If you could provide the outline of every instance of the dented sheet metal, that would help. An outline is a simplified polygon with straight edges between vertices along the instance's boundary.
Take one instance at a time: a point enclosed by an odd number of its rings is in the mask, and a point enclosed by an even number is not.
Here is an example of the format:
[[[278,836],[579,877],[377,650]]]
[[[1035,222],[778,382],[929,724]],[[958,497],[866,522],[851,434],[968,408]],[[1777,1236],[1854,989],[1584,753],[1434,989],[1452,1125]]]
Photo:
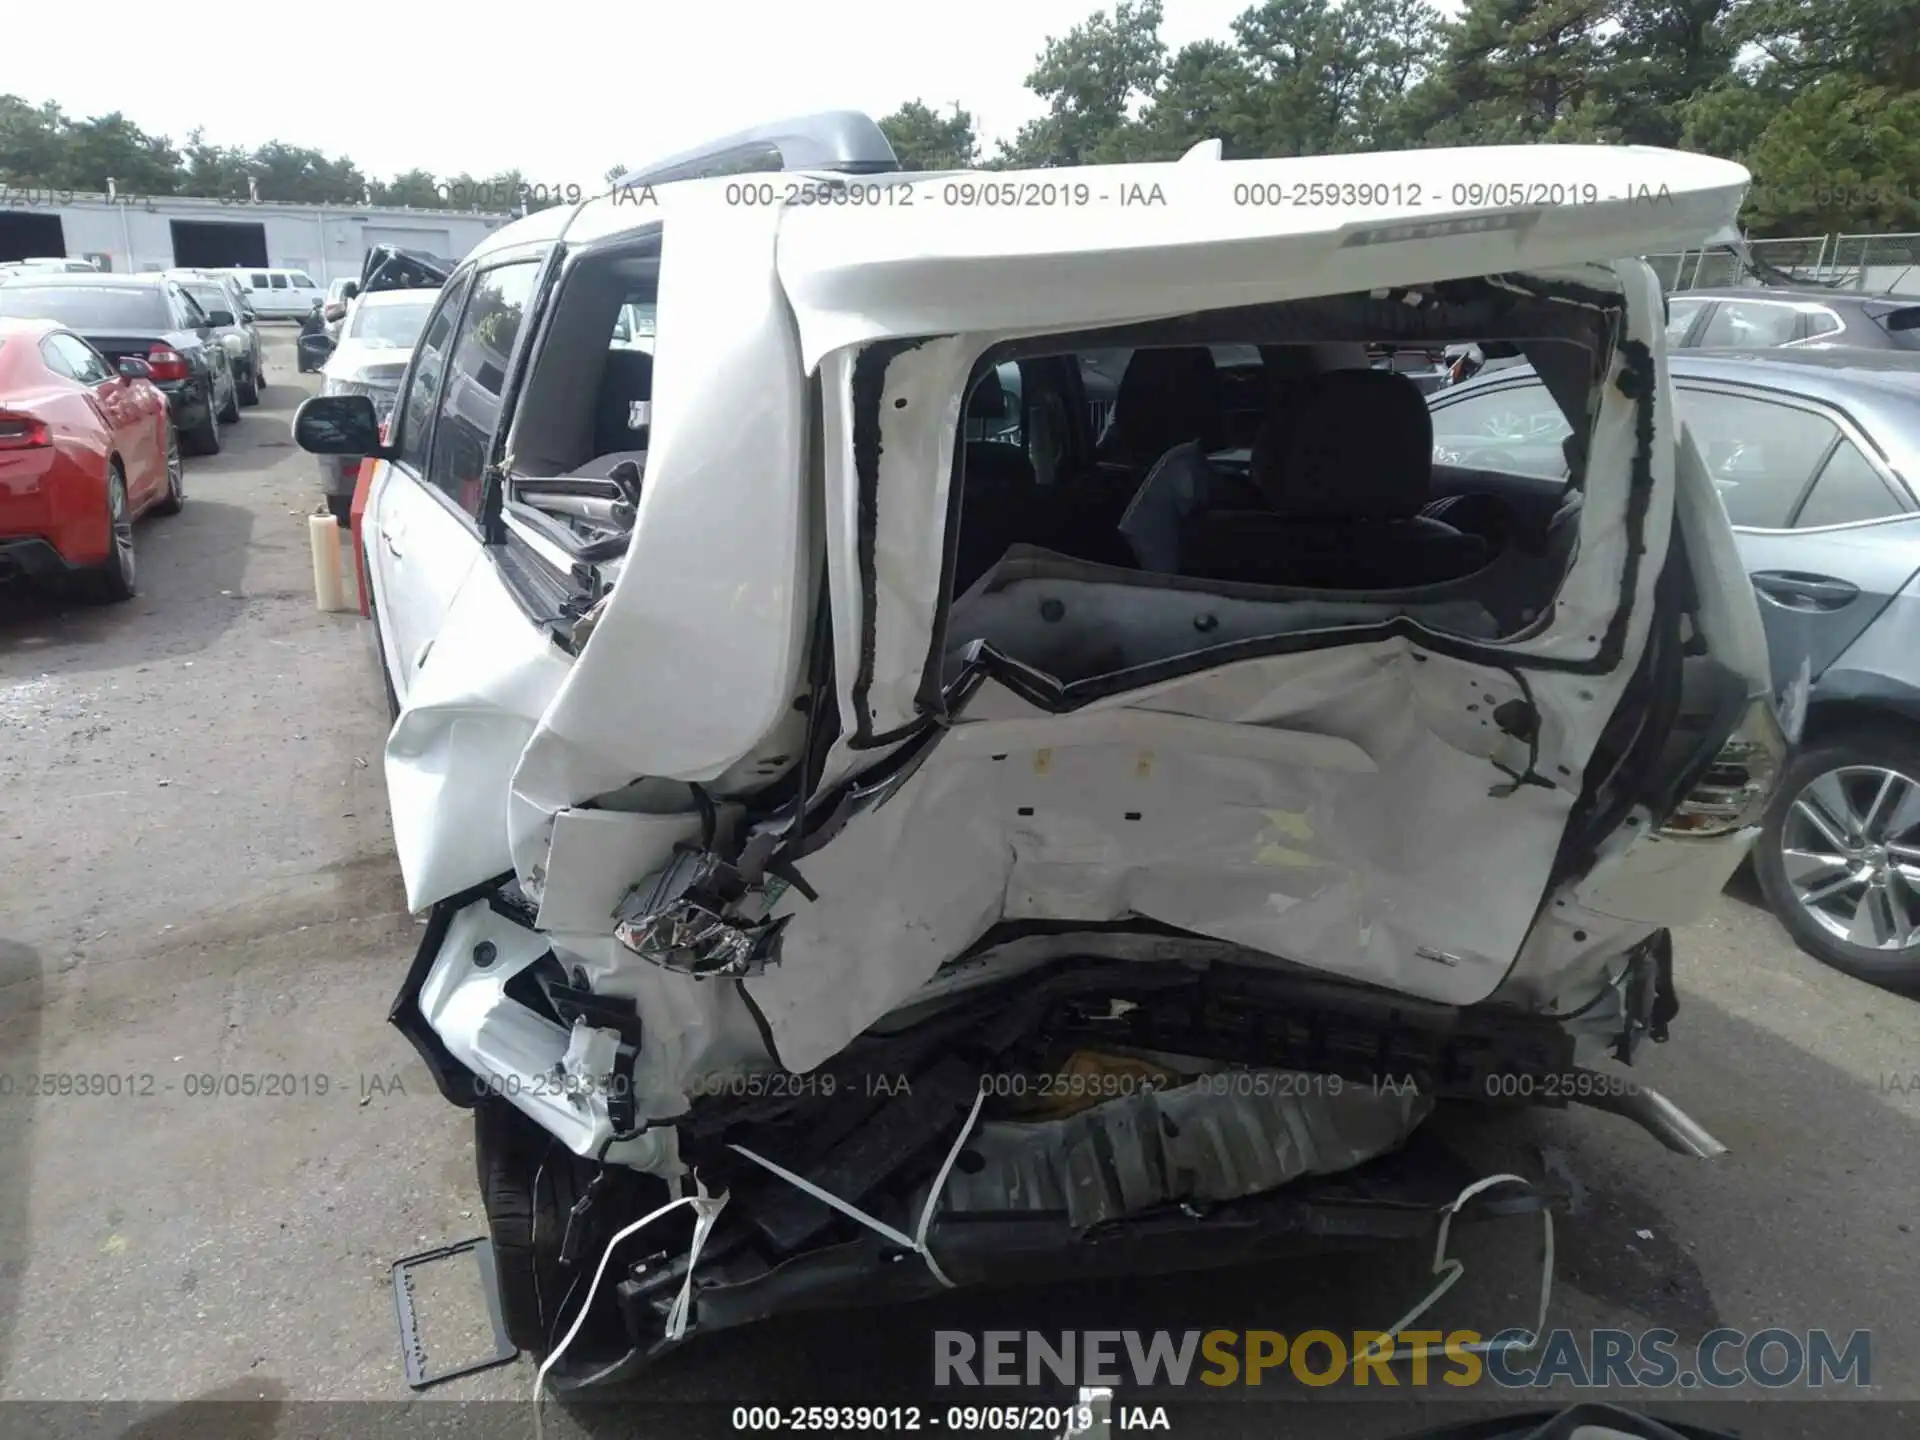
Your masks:
[[[1274,1070],[1222,1071],[1169,1090],[1147,1089],[1111,1100],[1071,1118],[1015,1124],[992,1122],[981,1125],[965,1146],[972,1159],[954,1168],[946,1183],[942,1210],[948,1214],[1064,1211],[1077,1231],[1173,1202],[1218,1203],[1267,1191],[1303,1176],[1335,1174],[1399,1147],[1432,1110],[1432,1100],[1412,1090],[1370,1087],[1320,1075]]]

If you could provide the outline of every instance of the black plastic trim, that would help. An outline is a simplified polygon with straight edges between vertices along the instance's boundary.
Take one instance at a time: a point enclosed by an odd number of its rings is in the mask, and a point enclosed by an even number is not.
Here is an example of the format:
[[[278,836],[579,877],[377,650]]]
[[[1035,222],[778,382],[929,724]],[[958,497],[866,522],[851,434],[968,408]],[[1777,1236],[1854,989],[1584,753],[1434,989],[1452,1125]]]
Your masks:
[[[471,1109],[477,1104],[481,1094],[473,1073],[454,1057],[426,1019],[418,1003],[423,983],[440,951],[455,915],[476,901],[491,896],[516,879],[511,870],[440,901],[431,908],[427,927],[389,1011],[388,1021],[405,1036],[422,1060],[443,1098],[458,1108]]]

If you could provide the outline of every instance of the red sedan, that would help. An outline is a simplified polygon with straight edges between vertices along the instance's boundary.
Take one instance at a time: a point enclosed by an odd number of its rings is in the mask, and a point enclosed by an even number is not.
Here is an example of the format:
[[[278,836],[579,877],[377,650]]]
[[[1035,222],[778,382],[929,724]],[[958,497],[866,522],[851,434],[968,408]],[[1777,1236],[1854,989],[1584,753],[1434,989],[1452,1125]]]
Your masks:
[[[179,444],[163,393],[150,382],[145,361],[123,359],[118,369],[81,337],[48,320],[0,318],[0,579],[70,580],[85,597],[104,601],[127,600],[135,591],[133,520],[144,512],[177,513],[185,500]]]

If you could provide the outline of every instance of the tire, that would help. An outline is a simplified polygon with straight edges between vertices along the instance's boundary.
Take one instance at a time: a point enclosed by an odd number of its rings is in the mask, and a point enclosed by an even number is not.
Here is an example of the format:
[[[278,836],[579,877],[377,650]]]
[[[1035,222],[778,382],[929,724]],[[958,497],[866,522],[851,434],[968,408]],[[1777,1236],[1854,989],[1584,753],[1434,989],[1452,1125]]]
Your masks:
[[[250,361],[243,375],[237,381],[238,397],[240,405],[250,408],[260,404],[260,381]]]
[[[137,576],[134,557],[131,513],[126,491],[124,472],[118,459],[108,462],[108,505],[109,555],[101,565],[80,573],[75,578],[75,592],[89,603],[104,604],[123,602],[135,596]]]
[[[542,1358],[564,1332],[563,1322],[569,1325],[607,1245],[619,1227],[666,1199],[664,1183],[615,1167],[581,1224],[586,1228],[572,1267],[560,1266],[558,1252],[571,1209],[583,1195],[597,1167],[573,1154],[504,1099],[488,1098],[474,1106],[474,1139],[477,1171],[495,1259],[502,1312],[509,1338],[522,1349]],[[624,1353],[626,1343],[620,1327],[603,1305],[615,1275],[611,1269],[596,1298],[596,1319],[590,1320],[567,1354]],[[670,1230],[654,1240],[671,1241]]]
[[[163,515],[176,515],[184,508],[186,497],[180,441],[176,428],[169,419],[166,428],[166,449],[167,493],[155,506],[156,513]]]
[[[230,369],[228,392],[224,403],[219,410],[217,418],[219,423],[228,424],[236,423],[241,417],[237,383]]]
[[[218,423],[213,410],[211,390],[207,398],[207,417],[201,426],[184,434],[183,440],[190,453],[203,457],[220,454],[221,446]]]
[[[1770,907],[1802,950],[1826,964],[1869,983],[1905,990],[1920,990],[1920,823],[1905,824],[1908,814],[1920,822],[1920,735],[1890,720],[1823,736],[1788,762],[1767,813],[1753,858],[1756,875]],[[1841,932],[1855,927],[1878,934],[1887,943],[1870,945]],[[1816,857],[1832,855],[1824,865]]]

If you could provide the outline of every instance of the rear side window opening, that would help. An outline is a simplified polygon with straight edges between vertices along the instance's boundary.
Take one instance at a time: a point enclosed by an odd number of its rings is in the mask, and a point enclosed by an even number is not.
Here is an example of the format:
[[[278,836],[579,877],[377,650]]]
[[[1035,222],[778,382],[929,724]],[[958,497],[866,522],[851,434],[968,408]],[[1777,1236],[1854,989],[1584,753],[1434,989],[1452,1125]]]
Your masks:
[[[661,236],[656,230],[614,245],[584,250],[569,258],[554,295],[535,362],[517,406],[508,450],[514,461],[502,504],[506,517],[576,557],[612,560],[611,546],[630,533],[645,463],[651,424],[654,319],[657,302]]]
[[[1070,684],[1234,641],[1408,619],[1473,642],[1516,638],[1546,614],[1574,558],[1590,430],[1625,315],[1620,294],[1507,276],[1380,294],[1327,297],[1094,334],[1025,340],[987,352],[973,370],[956,445],[956,486],[948,521],[949,602],[940,669],[950,684],[976,643]],[[1449,435],[1426,405],[1451,345],[1525,358],[1546,383],[1531,385],[1524,412],[1479,415],[1485,434]]]

